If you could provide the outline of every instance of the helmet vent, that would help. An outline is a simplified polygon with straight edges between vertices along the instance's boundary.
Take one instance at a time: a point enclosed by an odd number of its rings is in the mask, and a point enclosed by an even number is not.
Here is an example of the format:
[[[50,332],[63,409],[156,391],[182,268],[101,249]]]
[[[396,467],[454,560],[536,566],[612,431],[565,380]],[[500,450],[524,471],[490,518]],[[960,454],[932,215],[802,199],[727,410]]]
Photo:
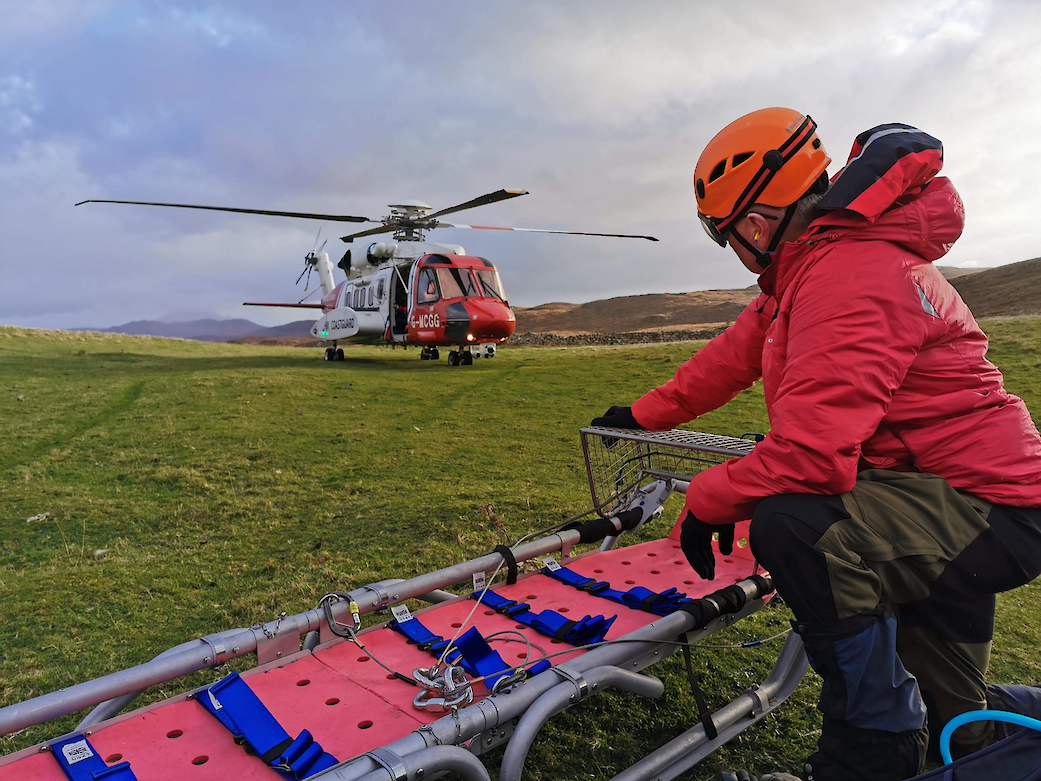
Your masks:
[[[703,199],[705,196],[705,185],[703,179],[697,179],[695,184],[695,188],[697,197]]]
[[[733,160],[731,165],[732,169],[735,168],[743,163],[753,156],[753,152],[743,152],[745,153],[740,153],[734,156]]]
[[[724,174],[726,166],[727,160],[725,159],[718,163],[712,170],[708,180],[710,184],[720,178]]]

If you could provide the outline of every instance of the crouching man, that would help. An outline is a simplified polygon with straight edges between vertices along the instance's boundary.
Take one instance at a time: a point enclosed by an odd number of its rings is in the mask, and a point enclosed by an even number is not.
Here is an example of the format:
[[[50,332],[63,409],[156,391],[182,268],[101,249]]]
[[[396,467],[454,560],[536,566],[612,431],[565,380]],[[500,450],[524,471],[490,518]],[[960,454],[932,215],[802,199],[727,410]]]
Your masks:
[[[819,707],[824,719],[817,752],[808,759],[813,781],[895,781],[920,773],[929,736],[960,712],[991,707],[1037,714],[1041,709],[1037,688],[986,686],[996,593],[1021,586],[1041,574],[1041,440],[1022,400],[1005,392],[1001,372],[986,359],[987,340],[955,290],[932,264],[949,250],[964,226],[963,203],[950,181],[939,175],[943,148],[937,140],[907,125],[882,125],[858,136],[846,166],[830,183],[825,170],[830,162],[812,119],[793,110],[771,107],[737,119],[713,138],[697,163],[694,184],[701,222],[710,237],[759,277],[761,292],[730,328],[695,354],[670,381],[626,407],[613,407],[593,425],[665,430],[719,407],[762,377],[771,431],[751,454],[696,474],[687,494],[681,540],[684,553],[701,578],[713,579],[712,534],[718,532],[724,550],[736,521],[752,518],[750,544],[795,615],[794,625],[823,684]],[[981,748],[996,739],[993,722],[965,725],[955,735],[955,756]]]

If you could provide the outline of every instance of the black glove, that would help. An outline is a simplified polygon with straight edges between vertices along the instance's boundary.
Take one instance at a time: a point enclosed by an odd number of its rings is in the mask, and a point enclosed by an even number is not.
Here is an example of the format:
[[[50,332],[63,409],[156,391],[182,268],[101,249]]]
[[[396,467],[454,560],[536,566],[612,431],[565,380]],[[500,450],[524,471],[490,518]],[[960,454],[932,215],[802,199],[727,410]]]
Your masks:
[[[596,418],[591,421],[591,426],[627,429],[636,429],[643,428],[639,422],[637,422],[632,413],[631,407],[625,406],[611,406],[604,416]]]
[[[714,580],[715,561],[711,543],[713,534],[719,532],[719,549],[722,554],[729,555],[733,549],[735,527],[733,523],[717,525],[705,523],[697,519],[689,510],[681,526],[680,542],[682,551],[695,572],[704,580]]]

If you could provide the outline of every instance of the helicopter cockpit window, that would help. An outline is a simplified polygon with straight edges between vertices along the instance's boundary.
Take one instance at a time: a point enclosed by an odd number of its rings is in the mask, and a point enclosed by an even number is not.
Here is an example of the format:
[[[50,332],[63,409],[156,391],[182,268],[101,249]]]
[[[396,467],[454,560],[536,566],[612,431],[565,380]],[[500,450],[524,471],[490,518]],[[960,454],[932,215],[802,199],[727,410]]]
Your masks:
[[[447,299],[463,297],[476,297],[480,296],[479,288],[468,269],[449,267],[451,268],[438,268],[436,272],[443,297]]]
[[[482,286],[487,297],[494,297],[504,302],[506,301],[503,287],[497,270],[493,269],[475,269],[476,274],[480,280]]]
[[[428,304],[436,302],[440,297],[437,285],[437,279],[433,269],[428,268],[424,268],[419,271],[417,279],[417,289],[416,300],[417,304]]]

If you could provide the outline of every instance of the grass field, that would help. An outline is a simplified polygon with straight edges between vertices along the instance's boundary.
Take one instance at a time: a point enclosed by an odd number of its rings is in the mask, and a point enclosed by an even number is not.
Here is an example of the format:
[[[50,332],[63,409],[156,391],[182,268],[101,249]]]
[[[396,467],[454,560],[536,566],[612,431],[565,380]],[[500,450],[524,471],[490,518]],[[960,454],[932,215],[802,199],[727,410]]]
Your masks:
[[[589,500],[577,430],[612,403],[626,403],[669,377],[692,350],[691,343],[617,348],[503,349],[495,359],[459,369],[420,361],[416,352],[353,348],[343,363],[324,363],[317,350],[205,344],[160,339],[0,328],[0,599],[4,609],[0,706],[151,659],[160,650],[214,631],[253,624],[313,607],[322,594],[390,577],[406,577],[461,560],[588,508]],[[678,657],[654,668],[666,681],[666,697],[651,703],[609,693],[553,719],[537,741],[527,767],[531,778],[577,778],[573,757],[582,756],[583,778],[607,778],[694,723],[694,707]],[[816,681],[811,675],[780,712],[726,747],[690,777],[717,778],[720,766],[792,767],[812,749],[820,722],[814,709]],[[1041,682],[1041,602],[1036,584],[1000,597],[992,676],[999,681]],[[1005,371],[1008,387],[1041,414],[1041,319],[988,321],[992,358]],[[694,655],[715,708],[766,675],[779,646],[769,643],[753,650],[704,649]],[[757,386],[691,427],[732,436],[767,429],[761,389]],[[723,644],[776,633],[789,617],[782,608],[767,610],[716,638]],[[2,754],[72,729],[77,719],[69,718],[0,739]],[[216,678],[209,671],[146,694],[154,700]],[[669,515],[644,535],[666,535]]]

